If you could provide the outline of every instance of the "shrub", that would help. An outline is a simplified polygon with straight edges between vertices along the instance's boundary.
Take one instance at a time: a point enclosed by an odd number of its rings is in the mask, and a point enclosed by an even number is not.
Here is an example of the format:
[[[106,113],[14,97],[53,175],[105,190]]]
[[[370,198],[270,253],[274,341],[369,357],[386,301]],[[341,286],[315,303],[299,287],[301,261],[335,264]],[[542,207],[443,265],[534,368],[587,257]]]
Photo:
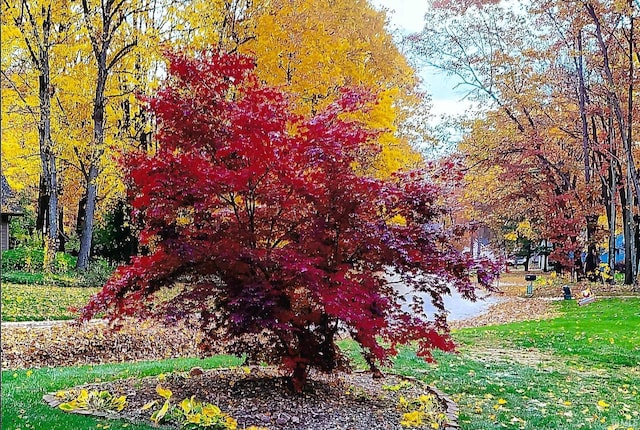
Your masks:
[[[57,407],[67,412],[90,411],[119,412],[123,410],[127,404],[125,395],[117,397],[105,390],[99,391],[82,389],[80,390],[70,390],[57,392],[55,396],[64,402]]]
[[[448,182],[463,177],[452,160],[432,171],[407,172],[382,180],[357,173],[378,154],[377,133],[360,120],[376,102],[376,96],[361,89],[343,90],[335,101],[307,118],[299,116],[291,98],[274,88],[263,87],[254,72],[254,60],[244,56],[203,52],[194,59],[172,54],[168,82],[149,103],[161,126],[158,154],[137,153],[127,159],[127,180],[135,215],[144,218],[140,241],[150,254],[134,258],[129,265],[121,267],[83,311],[85,320],[106,309],[112,318],[135,314],[153,315],[168,321],[194,316],[204,331],[202,352],[213,354],[220,345],[228,345],[229,353],[248,354],[250,360],[270,360],[289,370],[293,389],[302,391],[310,366],[330,373],[347,363],[335,340],[346,330],[359,343],[372,372],[379,374],[377,365],[388,362],[400,345],[417,339],[419,355],[429,359],[433,348],[448,350],[455,348],[447,330],[443,297],[454,288],[466,298],[475,298],[475,288],[469,276],[473,270],[485,287],[493,280],[486,265],[461,252],[457,242],[466,232],[465,226],[448,221],[454,193],[430,179]],[[164,287],[173,287],[189,276],[190,280],[178,294],[151,310],[148,305]],[[395,275],[415,300],[410,310],[402,307],[402,294],[388,280]],[[421,300],[424,296],[436,306],[435,315],[427,315]]]
[[[18,248],[6,250],[2,252],[1,265],[3,272],[8,271],[18,271],[32,273],[42,272],[44,265],[44,251],[42,248],[28,247],[20,247]],[[56,253],[54,264],[54,271],[58,273],[64,273],[68,272],[74,268],[76,263],[76,258],[70,255],[63,253]]]
[[[79,282],[81,286],[90,287],[100,287],[105,284],[113,272],[114,268],[105,259],[99,258],[91,262],[86,271],[80,273],[79,278]]]

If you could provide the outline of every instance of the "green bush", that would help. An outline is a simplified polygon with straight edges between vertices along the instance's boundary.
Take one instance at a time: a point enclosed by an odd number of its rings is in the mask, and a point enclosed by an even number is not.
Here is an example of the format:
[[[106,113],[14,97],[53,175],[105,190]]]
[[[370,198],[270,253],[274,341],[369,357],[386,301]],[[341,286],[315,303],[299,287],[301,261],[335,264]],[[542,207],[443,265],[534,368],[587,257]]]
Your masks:
[[[44,273],[44,252],[41,248],[21,247],[2,252],[1,263],[2,272],[1,281],[22,284],[69,286],[98,287],[103,286],[113,272],[113,267],[104,259],[99,258],[92,262],[86,271],[78,273],[75,269],[77,258],[66,253],[57,253],[54,262],[54,273]]]
[[[99,258],[92,262],[84,273],[79,274],[79,282],[81,286],[92,287],[102,287],[113,273],[114,268],[105,259]]]
[[[3,272],[10,271],[18,271],[31,273],[35,273],[43,271],[44,265],[44,250],[40,248],[26,247],[21,247],[8,250],[2,252],[1,261],[1,267]],[[70,255],[63,253],[56,253],[54,264],[54,271],[58,273],[64,273],[68,272],[74,268],[76,263],[76,258]]]

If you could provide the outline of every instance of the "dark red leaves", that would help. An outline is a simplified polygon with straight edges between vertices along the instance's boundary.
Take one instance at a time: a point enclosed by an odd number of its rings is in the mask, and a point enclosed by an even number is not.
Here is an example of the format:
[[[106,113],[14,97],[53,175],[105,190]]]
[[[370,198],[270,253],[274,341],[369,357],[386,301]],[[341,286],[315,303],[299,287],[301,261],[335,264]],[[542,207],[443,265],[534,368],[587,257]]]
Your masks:
[[[145,227],[141,237],[151,253],[120,269],[82,313],[85,319],[104,309],[113,317],[151,312],[170,321],[182,318],[195,319],[204,331],[209,348],[218,341],[256,358],[276,359],[302,376],[307,365],[326,370],[335,369],[342,359],[334,341],[339,332],[349,331],[373,361],[384,361],[399,343],[418,339],[422,355],[432,348],[451,349],[441,297],[453,286],[473,298],[469,274],[476,263],[456,250],[453,232],[462,233],[462,229],[444,227],[439,188],[422,172],[412,172],[384,181],[358,176],[352,169],[362,155],[377,151],[377,131],[368,129],[351,114],[366,111],[376,97],[363,89],[343,91],[340,99],[309,119],[296,116],[290,98],[277,90],[260,86],[252,72],[254,63],[247,57],[204,53],[197,59],[171,54],[170,78],[150,103],[160,123],[158,154],[151,156],[141,154],[129,160],[129,188],[135,210],[143,216]],[[402,309],[398,289],[388,283],[389,276],[400,276],[407,289],[429,296],[439,311],[434,317],[417,308],[410,315]],[[154,309],[149,309],[150,299],[164,286],[173,286],[178,280],[184,289]],[[481,272],[482,280],[488,281],[488,273]]]

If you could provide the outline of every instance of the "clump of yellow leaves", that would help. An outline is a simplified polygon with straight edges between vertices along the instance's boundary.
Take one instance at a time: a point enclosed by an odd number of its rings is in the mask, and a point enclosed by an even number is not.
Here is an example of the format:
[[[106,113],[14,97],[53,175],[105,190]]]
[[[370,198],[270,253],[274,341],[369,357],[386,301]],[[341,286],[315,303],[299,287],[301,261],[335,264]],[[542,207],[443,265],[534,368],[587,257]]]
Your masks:
[[[59,405],[59,408],[67,412],[88,411],[120,412],[126,407],[126,396],[121,396],[117,397],[105,390],[101,391],[90,391],[84,389],[78,390],[57,391],[56,397],[64,402]]]
[[[171,398],[173,394],[171,390],[158,385],[155,391],[165,400],[161,408],[152,413],[150,420],[157,424],[170,420],[178,422],[183,429],[198,429],[233,430],[237,430],[237,421],[226,413],[222,412],[218,406],[208,403],[204,403],[197,400],[193,396],[183,399],[179,404],[171,404]],[[142,411],[150,409],[159,403],[157,399],[149,402],[142,407]]]
[[[447,422],[447,418],[444,412],[434,396],[430,394],[425,394],[409,401],[405,397],[401,396],[399,400],[399,407],[403,414],[400,423],[403,427],[409,428],[422,427],[425,423],[430,425],[434,429],[438,429],[443,427]]]

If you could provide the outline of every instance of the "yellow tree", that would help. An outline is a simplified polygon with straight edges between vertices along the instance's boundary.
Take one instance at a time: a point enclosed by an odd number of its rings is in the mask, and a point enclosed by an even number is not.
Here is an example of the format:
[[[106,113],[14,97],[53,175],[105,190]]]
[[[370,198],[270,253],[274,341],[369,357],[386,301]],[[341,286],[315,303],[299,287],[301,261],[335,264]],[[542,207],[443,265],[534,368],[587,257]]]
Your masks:
[[[239,51],[257,56],[259,78],[271,85],[283,86],[303,100],[304,113],[313,113],[335,100],[341,88],[347,86],[361,86],[378,89],[380,93],[379,103],[369,115],[368,122],[371,127],[386,130],[380,139],[381,153],[373,160],[365,160],[365,173],[380,176],[387,176],[398,169],[419,163],[421,158],[409,144],[403,128],[409,115],[423,114],[423,120],[428,113],[417,90],[418,82],[415,71],[400,52],[386,28],[386,14],[376,10],[365,0],[334,0],[329,2],[318,0],[271,0],[253,13],[253,37],[245,37],[245,43],[238,45]]]
[[[28,124],[30,116],[38,135],[38,151],[41,171],[39,205],[38,211],[40,215],[42,227],[46,226],[45,243],[45,269],[50,270],[56,250],[59,231],[58,222],[58,167],[52,122],[53,114],[52,99],[55,99],[55,86],[52,80],[52,64],[56,56],[54,49],[65,44],[72,32],[73,13],[67,1],[28,0],[4,0],[2,14],[3,36],[2,44],[3,52],[3,100],[6,94],[11,111],[5,112],[3,102],[3,117],[17,120],[15,124]],[[27,146],[24,137],[29,134],[18,137],[19,128],[10,130],[6,133],[3,126],[3,137],[8,136],[9,148],[17,152],[20,146]],[[22,122],[16,114],[26,113]]]
[[[367,120],[371,127],[386,130],[380,139],[381,151],[376,158],[361,160],[363,173],[379,176],[387,176],[398,169],[418,164],[422,159],[409,145],[409,125],[425,120],[428,113],[424,95],[417,91],[418,82],[415,71],[400,52],[385,27],[386,13],[373,9],[366,0],[339,0],[327,2],[316,0],[270,1],[218,0],[212,1],[196,0],[180,6],[173,5],[167,9],[175,16],[170,39],[173,47],[185,51],[214,47],[226,52],[238,51],[256,57],[258,76],[267,84],[286,87],[288,92],[296,94],[301,102],[301,113],[312,113],[333,101],[344,86],[362,86],[380,90],[379,104],[369,113]],[[426,139],[422,133],[416,139]]]

